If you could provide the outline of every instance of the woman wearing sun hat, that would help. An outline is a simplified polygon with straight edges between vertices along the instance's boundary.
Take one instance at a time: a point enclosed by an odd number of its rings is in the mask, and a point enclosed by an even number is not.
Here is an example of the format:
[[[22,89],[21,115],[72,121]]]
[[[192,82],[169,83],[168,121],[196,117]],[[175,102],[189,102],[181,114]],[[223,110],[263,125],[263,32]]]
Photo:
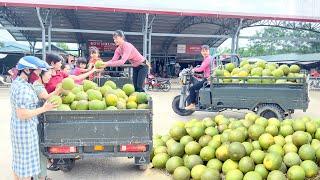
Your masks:
[[[10,94],[11,109],[12,111],[10,128],[12,147],[12,167],[14,174],[14,179],[17,180],[19,179],[28,180],[36,176],[40,173],[39,148],[38,144],[39,140],[37,128],[38,122],[38,115],[50,110],[56,108],[56,105],[47,102],[42,106],[37,109],[39,101],[32,85],[28,81],[32,70],[39,69],[40,65],[37,57],[31,56],[25,56],[19,60],[17,65],[18,75],[11,85]]]

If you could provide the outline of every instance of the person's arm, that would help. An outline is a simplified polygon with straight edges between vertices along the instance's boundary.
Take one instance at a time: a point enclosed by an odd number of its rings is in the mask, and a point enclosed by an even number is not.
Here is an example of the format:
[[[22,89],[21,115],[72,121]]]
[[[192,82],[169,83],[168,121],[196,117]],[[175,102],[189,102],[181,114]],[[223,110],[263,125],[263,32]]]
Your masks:
[[[98,70],[93,67],[94,68],[89,71],[83,74],[77,76],[73,75],[70,75],[69,77],[77,81],[80,80],[82,80],[86,78],[90,75],[97,71]]]
[[[79,70],[82,74],[83,73],[90,71],[92,69],[92,65],[91,67],[88,67],[88,69],[84,69],[80,68]]]
[[[200,67],[192,69],[196,72],[202,72],[209,67],[210,67],[210,58],[206,58],[201,64]]]
[[[52,104],[48,102],[44,102],[46,103],[41,107],[36,109],[31,110],[23,108],[17,108],[16,111],[17,117],[22,120],[27,120],[33,117],[43,113],[51,110],[57,107],[57,105],[56,104]]]
[[[42,89],[44,90],[37,96],[41,99],[42,99],[46,100],[50,98],[51,96],[55,95],[59,95],[61,94],[63,90],[62,87],[58,87],[60,88],[54,89],[56,90],[50,93],[47,92],[46,89]]]
[[[120,55],[120,54],[117,50],[115,53],[113,59],[105,63],[105,66],[108,67],[115,67],[123,65],[128,59],[131,53],[132,49],[132,47],[128,46],[124,47],[123,48],[123,53],[120,60],[116,60],[119,59]]]
[[[88,71],[87,72],[91,70],[94,66],[94,65],[95,64],[90,61],[88,65]]]

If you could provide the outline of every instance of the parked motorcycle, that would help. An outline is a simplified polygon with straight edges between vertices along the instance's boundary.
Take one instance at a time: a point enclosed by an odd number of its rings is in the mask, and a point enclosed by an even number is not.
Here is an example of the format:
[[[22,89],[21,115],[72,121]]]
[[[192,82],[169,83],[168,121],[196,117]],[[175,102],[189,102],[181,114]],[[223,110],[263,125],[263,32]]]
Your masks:
[[[157,89],[161,90],[165,92],[168,92],[171,88],[171,83],[169,79],[158,79],[152,75],[150,75],[152,74],[148,75],[146,83],[145,83],[147,90],[151,91]]]

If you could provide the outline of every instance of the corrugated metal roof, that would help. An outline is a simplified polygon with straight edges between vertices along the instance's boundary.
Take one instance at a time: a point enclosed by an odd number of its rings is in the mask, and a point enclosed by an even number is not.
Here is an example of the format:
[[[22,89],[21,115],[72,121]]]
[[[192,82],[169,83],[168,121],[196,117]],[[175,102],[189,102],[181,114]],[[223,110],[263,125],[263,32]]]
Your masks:
[[[79,10],[53,9],[54,13],[52,24],[52,28],[76,29],[97,30],[113,31],[114,30],[120,29],[131,32],[141,32],[144,21],[144,17],[142,14],[121,12],[107,12],[91,10]],[[152,32],[157,33],[174,33],[201,34],[230,35],[231,31],[229,31],[230,27],[236,27],[238,23],[238,19],[218,19],[215,17],[207,17],[220,22],[222,26],[206,23],[196,22],[190,26],[183,21],[187,17],[193,17],[191,16],[179,16],[160,14],[155,17],[152,28]],[[105,42],[113,42],[112,35],[108,34],[80,33],[60,32],[52,32],[52,42],[86,43],[89,40],[101,40]],[[14,13],[14,17],[21,20],[24,25],[18,25],[16,26],[40,27],[39,21],[36,12],[35,8],[21,7],[2,7],[10,10],[10,12]],[[169,48],[169,53],[176,53],[176,46],[178,43],[199,44],[205,43],[211,38],[189,38],[179,37],[174,39]],[[152,39],[152,53],[163,53],[163,46],[164,42],[168,41],[168,37],[154,37]],[[143,40],[142,36],[127,36],[128,41],[131,42],[142,52]],[[41,42],[41,31],[28,31],[29,36],[37,41]],[[26,37],[16,32],[22,32],[15,30],[8,31],[12,34],[17,41],[25,41]],[[213,47],[217,47],[225,41],[225,38],[216,39],[212,45]],[[184,27],[181,31],[176,32],[177,27]],[[0,19],[0,24],[5,18]],[[43,13],[47,10],[46,9],[42,9]],[[249,20],[253,23],[257,21]]]

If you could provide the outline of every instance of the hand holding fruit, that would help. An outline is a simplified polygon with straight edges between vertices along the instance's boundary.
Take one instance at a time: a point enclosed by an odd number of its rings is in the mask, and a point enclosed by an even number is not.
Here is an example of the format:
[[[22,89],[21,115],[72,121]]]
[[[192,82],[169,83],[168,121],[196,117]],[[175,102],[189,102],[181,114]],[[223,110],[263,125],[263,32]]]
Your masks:
[[[63,91],[63,89],[61,85],[59,86],[57,86],[55,90],[55,94],[58,95],[60,95]]]
[[[52,110],[58,107],[58,105],[48,101],[46,101],[42,107],[45,111],[45,112],[48,111]]]
[[[104,68],[106,63],[104,62],[100,59],[101,60],[99,60],[96,62],[94,67],[97,69],[103,69]]]

